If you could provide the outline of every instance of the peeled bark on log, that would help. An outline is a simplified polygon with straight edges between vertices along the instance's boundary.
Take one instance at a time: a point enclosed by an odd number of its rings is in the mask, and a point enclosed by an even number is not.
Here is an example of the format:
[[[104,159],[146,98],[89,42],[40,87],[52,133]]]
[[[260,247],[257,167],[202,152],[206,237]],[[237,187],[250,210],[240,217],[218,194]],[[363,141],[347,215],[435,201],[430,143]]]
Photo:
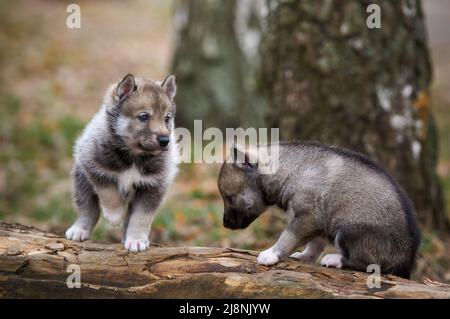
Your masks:
[[[0,298],[201,298],[450,298],[450,286],[431,282],[423,284],[391,276],[382,276],[380,289],[367,289],[368,274],[350,270],[328,269],[313,263],[299,262],[292,259],[284,261],[273,267],[265,267],[256,264],[257,252],[237,249],[194,247],[152,247],[144,253],[133,254],[124,250],[120,244],[104,244],[88,241],[81,243],[67,240],[59,235],[44,232],[29,226],[0,222]],[[71,274],[66,271],[71,264],[79,265],[81,272],[81,288],[68,288],[66,283],[67,277]]]

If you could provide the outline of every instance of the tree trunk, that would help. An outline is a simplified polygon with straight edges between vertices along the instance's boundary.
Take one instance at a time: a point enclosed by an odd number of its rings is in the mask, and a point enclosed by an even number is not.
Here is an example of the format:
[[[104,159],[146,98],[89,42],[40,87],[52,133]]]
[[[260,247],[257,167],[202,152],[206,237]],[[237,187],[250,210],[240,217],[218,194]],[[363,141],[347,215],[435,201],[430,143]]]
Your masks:
[[[328,269],[312,263],[304,263],[290,259],[270,268],[255,264],[257,252],[223,248],[184,247],[174,248],[152,247],[144,253],[135,254],[124,251],[121,244],[109,245],[89,241],[81,243],[67,240],[61,236],[41,231],[32,227],[1,222],[0,227],[0,298],[131,298],[298,298],[450,298],[450,286],[433,282],[423,284],[390,276],[383,276],[379,288],[367,289],[368,274],[349,270]],[[67,282],[74,283],[69,277],[77,266],[80,270],[80,288],[68,288]]]
[[[176,46],[173,64],[173,73],[177,75],[178,89],[176,100],[178,106],[177,115],[177,123],[183,127],[192,128],[194,120],[199,119],[203,120],[203,127],[215,126],[220,128],[244,126],[256,126],[263,123],[265,106],[265,99],[258,94],[259,62],[258,48],[261,35],[261,26],[260,9],[263,0],[222,1],[218,0],[207,1],[199,0],[177,1],[175,16],[176,36]]]
[[[268,29],[262,44],[264,67],[264,77],[270,96],[270,110],[269,122],[271,126],[280,127],[280,135],[284,139],[316,140],[349,148],[369,155],[396,176],[414,202],[420,222],[427,229],[449,230],[448,222],[444,211],[441,189],[435,170],[437,154],[437,133],[431,110],[429,91],[431,76],[430,57],[427,47],[423,13],[419,1],[371,1],[351,0],[342,2],[337,0],[325,1],[310,0],[300,1],[287,1],[269,0]],[[365,21],[370,14],[365,11],[370,3],[378,3],[381,8],[381,28],[368,29]]]

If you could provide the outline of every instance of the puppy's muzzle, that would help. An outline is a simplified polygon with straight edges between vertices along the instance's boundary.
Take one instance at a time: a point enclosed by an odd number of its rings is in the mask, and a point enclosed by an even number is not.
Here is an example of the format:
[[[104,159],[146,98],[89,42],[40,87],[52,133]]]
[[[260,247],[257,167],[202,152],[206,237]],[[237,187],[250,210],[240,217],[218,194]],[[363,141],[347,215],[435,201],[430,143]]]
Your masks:
[[[226,213],[224,213],[223,222],[223,224],[225,228],[233,230],[246,228],[255,218],[251,217],[243,216],[239,216],[239,214],[235,212],[234,214]]]
[[[158,137],[157,135],[157,140],[159,144],[162,148],[164,148],[168,146],[170,142],[170,137],[166,135],[159,135]]]

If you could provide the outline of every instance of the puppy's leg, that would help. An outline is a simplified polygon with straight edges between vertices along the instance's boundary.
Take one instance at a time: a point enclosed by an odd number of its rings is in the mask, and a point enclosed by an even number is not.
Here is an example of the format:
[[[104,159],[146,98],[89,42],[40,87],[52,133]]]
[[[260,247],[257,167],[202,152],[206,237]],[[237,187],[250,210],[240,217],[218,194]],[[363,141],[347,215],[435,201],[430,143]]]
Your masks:
[[[344,257],[342,253],[341,240],[342,231],[338,231],[336,234],[334,241],[334,244],[338,252],[325,255],[321,260],[320,263],[322,266],[334,268],[342,268],[344,264]]]
[[[124,248],[132,252],[144,251],[149,245],[149,232],[158,207],[161,201],[164,192],[156,188],[150,188],[152,189],[141,190],[136,192],[136,196],[130,207],[131,211],[129,217],[125,233]]]
[[[104,218],[111,224],[114,226],[118,226],[123,220],[126,214],[127,204],[120,193],[115,185],[110,185],[106,186],[97,186],[95,189],[100,199],[100,201]]]
[[[123,222],[122,235],[121,243],[124,244],[125,242],[126,237],[126,233],[128,226],[131,214],[131,205],[128,205],[127,213],[126,214]]]
[[[66,231],[65,235],[67,239],[78,241],[82,241],[88,239],[99,218],[100,212],[98,198],[92,186],[89,182],[84,173],[79,167],[76,167],[74,171],[74,195],[75,203],[78,213],[78,218],[72,226]]]
[[[335,245],[338,250],[342,255],[340,259],[337,256],[323,261],[323,266],[332,263],[331,267],[338,267],[349,268],[366,272],[369,265],[378,265],[383,273],[391,273],[405,278],[409,277],[414,261],[414,250],[411,250],[410,245],[402,234],[397,232],[395,227],[389,228],[385,226],[378,229],[372,226],[369,227],[364,225],[357,228],[344,228],[339,231],[339,236],[336,236]],[[336,262],[332,264],[333,258]]]
[[[294,216],[286,229],[282,233],[276,244],[270,248],[260,253],[257,259],[257,263],[264,265],[272,265],[277,263],[282,259],[286,257],[297,247],[306,243],[317,234],[317,230],[314,224],[313,216],[309,213],[302,213]]]
[[[324,249],[325,245],[323,238],[319,237],[315,237],[312,241],[308,242],[308,243],[305,249],[301,252],[295,252],[295,253],[291,255],[291,257],[299,260],[308,261],[315,261]]]
[[[320,262],[321,265],[323,266],[335,268],[342,268],[343,266],[343,258],[342,254],[338,253],[334,253],[332,254],[328,254],[323,257]]]

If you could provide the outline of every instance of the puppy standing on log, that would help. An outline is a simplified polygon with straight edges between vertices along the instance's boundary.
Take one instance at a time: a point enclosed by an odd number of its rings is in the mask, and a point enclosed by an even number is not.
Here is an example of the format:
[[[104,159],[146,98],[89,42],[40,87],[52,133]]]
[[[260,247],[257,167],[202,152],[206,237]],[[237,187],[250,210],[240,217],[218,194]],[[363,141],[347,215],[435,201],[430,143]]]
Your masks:
[[[237,146],[231,148],[232,158],[224,163],[220,172],[218,184],[220,192],[224,200],[225,209],[223,222],[225,227],[232,229],[245,228],[271,205],[276,205],[287,211],[290,216],[290,222],[275,245],[259,254],[258,263],[265,265],[272,265],[289,256],[294,249],[301,245],[307,244],[303,252],[294,253],[291,257],[301,260],[314,261],[320,254],[325,246],[322,238],[327,238],[337,247],[338,253],[325,255],[321,260],[321,265],[338,268],[345,267],[366,271],[369,264],[378,264],[384,273],[391,273],[405,278],[409,277],[420,241],[420,236],[413,207],[410,201],[395,180],[382,169],[367,158],[357,153],[342,149],[314,143],[283,143],[278,145],[279,167],[275,174],[261,174],[270,162],[262,163],[257,150],[244,150]],[[242,161],[232,160],[241,157]]]
[[[113,225],[118,225],[123,222],[123,240],[125,248],[130,251],[144,251],[149,245],[148,236],[155,213],[177,171],[176,165],[178,153],[174,132],[175,105],[173,100],[176,92],[175,76],[169,76],[162,84],[157,82],[128,74],[117,85],[112,85],[104,98],[104,102],[99,111],[92,119],[76,142],[74,154],[75,160],[73,173],[75,205],[78,211],[78,219],[66,232],[66,237],[73,240],[82,241],[88,238],[97,222],[101,211],[106,219]]]

